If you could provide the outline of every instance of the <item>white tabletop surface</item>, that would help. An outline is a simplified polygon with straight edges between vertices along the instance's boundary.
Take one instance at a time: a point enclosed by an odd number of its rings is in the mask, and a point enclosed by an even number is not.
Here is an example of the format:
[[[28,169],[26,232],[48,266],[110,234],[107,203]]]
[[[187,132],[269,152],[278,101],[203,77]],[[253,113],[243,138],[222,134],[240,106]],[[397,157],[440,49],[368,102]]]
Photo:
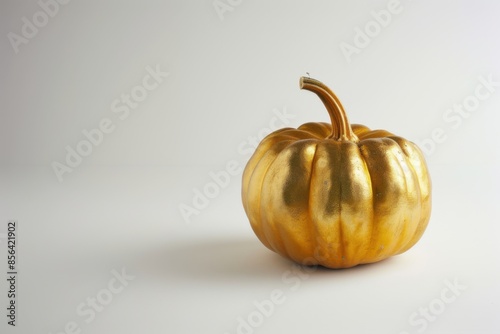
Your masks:
[[[326,1],[305,2],[225,0],[207,1],[42,1],[1,2],[0,7],[0,104],[0,267],[7,278],[7,228],[9,220],[17,221],[16,327],[7,324],[8,280],[0,280],[1,333],[221,333],[395,333],[499,333],[500,289],[499,247],[500,87],[499,5],[489,1]],[[353,123],[386,129],[423,146],[433,183],[433,208],[430,223],[422,239],[406,253],[375,264],[340,270],[300,267],[265,248],[254,235],[241,204],[241,171],[253,149],[251,145],[271,128],[296,127],[308,121],[329,121],[326,111],[315,94],[299,90],[298,79],[305,74],[327,83],[339,96]],[[212,189],[214,195],[202,202],[199,197],[219,173],[230,175],[228,182]]]

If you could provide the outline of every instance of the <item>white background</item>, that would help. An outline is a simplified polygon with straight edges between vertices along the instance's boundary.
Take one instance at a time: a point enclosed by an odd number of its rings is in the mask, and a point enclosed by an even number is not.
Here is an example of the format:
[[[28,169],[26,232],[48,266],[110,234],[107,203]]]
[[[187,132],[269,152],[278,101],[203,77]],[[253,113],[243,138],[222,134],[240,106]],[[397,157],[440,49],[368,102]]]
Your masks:
[[[92,1],[63,3],[33,36],[14,48],[8,36],[21,35],[24,23],[42,10],[37,1],[2,1],[0,5],[0,233],[5,233],[8,219],[18,220],[18,309],[16,330],[6,324],[7,284],[0,280],[1,333],[60,333],[73,321],[81,333],[416,333],[499,333],[499,297],[499,145],[498,135],[500,86],[466,118],[451,122],[444,119],[448,109],[474,95],[480,76],[500,83],[499,5],[492,1],[401,1],[398,13],[356,53],[347,58],[340,49],[343,42],[354,46],[356,31],[376,22],[371,13],[387,9],[388,1],[227,1],[232,9],[219,15],[212,1]],[[319,269],[306,275],[293,270],[293,264],[266,249],[253,234],[240,202],[241,171],[188,222],[180,213],[180,205],[193,206],[194,194],[212,181],[210,173],[222,172],[233,159],[241,169],[248,159],[249,138],[265,131],[278,111],[289,113],[288,126],[296,127],[307,121],[328,121],[327,112],[313,93],[298,90],[298,78],[307,73],[329,85],[341,99],[352,122],[385,129],[418,143],[427,143],[433,132],[441,132],[441,142],[428,149],[427,159],[433,182],[433,210],[429,227],[420,242],[407,253],[376,264],[345,270]],[[81,131],[97,128],[103,119],[111,119],[114,128],[60,183],[51,165],[55,162],[66,164],[67,145],[74,149],[86,138]],[[141,86],[148,67],[170,73],[123,121],[112,109],[111,103]],[[108,286],[115,270],[134,277],[90,320],[76,311],[91,298],[110,296]],[[284,295],[268,315],[259,317],[255,303],[268,299],[276,288]],[[2,269],[6,267],[6,245],[5,234],[0,235]],[[238,318],[258,320],[258,327],[242,329]],[[457,296],[447,290],[446,280],[464,287]],[[454,301],[443,303],[442,291]],[[429,321],[421,314],[429,309]]]

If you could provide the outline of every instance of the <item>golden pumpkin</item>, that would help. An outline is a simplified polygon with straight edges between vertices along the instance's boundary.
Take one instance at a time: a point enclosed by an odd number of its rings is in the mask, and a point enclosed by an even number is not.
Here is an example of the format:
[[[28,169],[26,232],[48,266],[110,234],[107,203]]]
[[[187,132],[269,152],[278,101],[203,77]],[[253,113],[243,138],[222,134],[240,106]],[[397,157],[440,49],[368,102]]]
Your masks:
[[[422,152],[414,143],[383,130],[371,130],[365,126],[356,124],[350,125],[340,101],[330,89],[320,82],[311,78],[301,77],[300,87],[317,94],[329,112],[331,123],[307,123],[296,128],[284,128],[271,133],[261,141],[245,168],[242,181],[242,201],[253,230],[263,244],[281,255],[301,264],[314,265],[318,264],[330,268],[348,268],[359,264],[376,262],[408,250],[420,239],[429,221],[431,208],[431,182]]]

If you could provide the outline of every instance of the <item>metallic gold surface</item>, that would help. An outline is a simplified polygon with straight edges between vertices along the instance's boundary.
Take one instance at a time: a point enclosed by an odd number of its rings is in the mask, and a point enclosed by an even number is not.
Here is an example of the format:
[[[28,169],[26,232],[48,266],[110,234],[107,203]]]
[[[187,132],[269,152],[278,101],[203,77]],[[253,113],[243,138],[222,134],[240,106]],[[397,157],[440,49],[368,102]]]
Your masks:
[[[431,208],[431,182],[423,155],[419,148],[413,143],[383,130],[372,130],[362,125],[350,125],[342,105],[333,92],[317,80],[303,77],[300,82],[302,88],[312,91],[320,97],[329,112],[332,124],[324,123],[308,123],[301,125],[298,129],[286,128],[275,131],[263,139],[250,159],[243,173],[242,190],[243,206],[255,233],[262,243],[270,249],[301,264],[318,264],[331,268],[345,268],[364,263],[376,262],[408,250],[420,239],[429,221]]]

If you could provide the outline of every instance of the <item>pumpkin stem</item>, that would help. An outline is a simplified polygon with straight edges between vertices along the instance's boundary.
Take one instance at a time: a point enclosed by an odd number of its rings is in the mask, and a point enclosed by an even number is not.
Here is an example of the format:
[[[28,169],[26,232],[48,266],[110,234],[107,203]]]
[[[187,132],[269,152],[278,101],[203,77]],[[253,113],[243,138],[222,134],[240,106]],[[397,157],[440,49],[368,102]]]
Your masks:
[[[308,77],[300,77],[300,88],[314,92],[323,102],[329,113],[332,125],[332,132],[328,138],[341,141],[352,141],[356,142],[359,140],[353,131],[351,127],[344,109],[340,101],[334,93],[325,85],[319,81]]]

